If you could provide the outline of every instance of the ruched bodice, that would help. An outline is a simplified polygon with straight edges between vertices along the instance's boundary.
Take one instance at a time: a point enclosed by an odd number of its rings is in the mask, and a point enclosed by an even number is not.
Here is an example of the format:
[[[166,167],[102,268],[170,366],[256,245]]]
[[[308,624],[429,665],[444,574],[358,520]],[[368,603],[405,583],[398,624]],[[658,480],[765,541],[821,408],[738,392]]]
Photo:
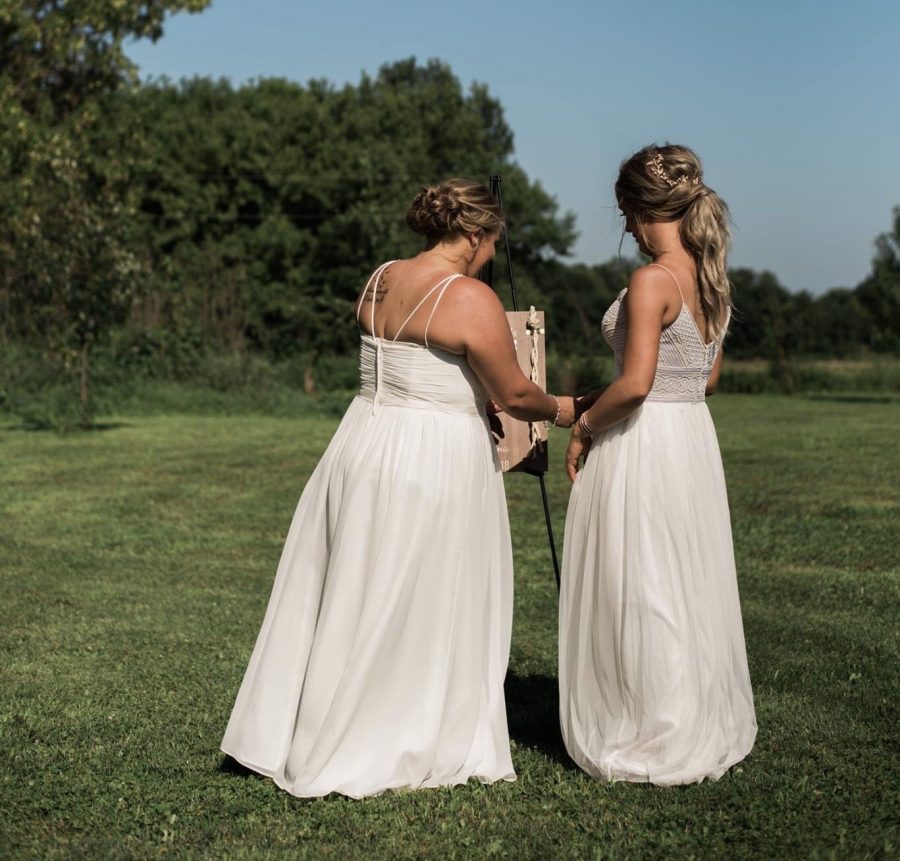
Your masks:
[[[439,349],[409,342],[385,340],[363,333],[360,348],[360,397],[372,402],[374,410],[381,406],[400,406],[468,416],[483,416],[487,397],[480,383],[464,357]]]
[[[656,373],[647,401],[704,401],[707,382],[714,365],[726,331],[729,317],[720,334],[708,344],[704,343],[702,336],[686,305],[682,304],[681,311],[675,320],[661,331]],[[622,374],[627,327],[627,310],[623,300],[628,288],[624,288],[603,316],[602,332],[605,339],[614,350],[617,376]]]

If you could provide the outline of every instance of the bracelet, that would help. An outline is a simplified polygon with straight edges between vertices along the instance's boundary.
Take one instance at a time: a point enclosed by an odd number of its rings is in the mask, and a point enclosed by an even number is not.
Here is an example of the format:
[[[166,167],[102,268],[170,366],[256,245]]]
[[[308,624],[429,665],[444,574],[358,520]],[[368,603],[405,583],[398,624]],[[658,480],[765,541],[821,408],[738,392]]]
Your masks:
[[[554,395],[548,393],[550,397],[552,397],[556,403],[556,410],[555,415],[552,421],[552,425],[556,427],[560,415],[561,407],[558,398]]]
[[[586,412],[581,414],[578,424],[581,430],[588,436],[592,437],[594,434],[594,430],[591,428],[586,419]]]

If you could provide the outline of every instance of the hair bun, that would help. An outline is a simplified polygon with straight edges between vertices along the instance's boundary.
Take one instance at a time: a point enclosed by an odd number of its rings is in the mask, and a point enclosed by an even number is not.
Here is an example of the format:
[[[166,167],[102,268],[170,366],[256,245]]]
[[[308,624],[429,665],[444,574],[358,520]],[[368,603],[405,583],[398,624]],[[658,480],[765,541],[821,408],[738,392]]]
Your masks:
[[[416,194],[406,215],[407,224],[413,231],[426,237],[430,242],[465,233],[488,232],[499,231],[503,224],[503,218],[499,205],[486,187],[470,180],[449,179],[436,186],[424,187]]]
[[[427,237],[438,236],[459,232],[459,228],[456,223],[460,214],[460,204],[449,192],[438,187],[425,187],[415,196],[407,216],[407,223],[413,231]]]

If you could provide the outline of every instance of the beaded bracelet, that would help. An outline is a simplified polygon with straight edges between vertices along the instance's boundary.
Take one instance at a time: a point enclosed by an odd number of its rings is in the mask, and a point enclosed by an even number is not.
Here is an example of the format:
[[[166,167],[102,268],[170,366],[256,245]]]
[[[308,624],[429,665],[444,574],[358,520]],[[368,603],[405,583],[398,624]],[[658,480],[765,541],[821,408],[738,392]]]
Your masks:
[[[557,426],[558,420],[560,415],[561,407],[558,398],[554,395],[550,394],[550,397],[552,397],[556,403],[556,412],[554,417],[552,421],[552,426]]]
[[[586,419],[586,412],[581,414],[578,424],[582,431],[588,436],[593,436],[595,431],[591,428]]]

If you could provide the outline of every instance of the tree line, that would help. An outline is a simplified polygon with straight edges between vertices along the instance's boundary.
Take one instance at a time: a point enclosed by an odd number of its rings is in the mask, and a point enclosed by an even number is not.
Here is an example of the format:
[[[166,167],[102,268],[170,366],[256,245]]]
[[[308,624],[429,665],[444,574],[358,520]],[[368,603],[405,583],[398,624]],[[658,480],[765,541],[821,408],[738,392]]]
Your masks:
[[[76,4],[34,0],[2,7],[0,19],[0,343],[38,345],[59,370],[77,379],[84,416],[90,412],[89,384],[94,352],[112,337],[122,363],[137,357],[165,369],[216,351],[255,354],[275,361],[303,356],[313,369],[322,357],[352,354],[357,343],[351,308],[361,284],[377,262],[414,253],[419,245],[404,223],[405,208],[419,186],[449,176],[502,177],[512,256],[525,301],[545,307],[558,353],[602,351],[598,320],[637,262],[623,259],[589,267],[565,262],[577,236],[575,219],[513,159],[513,135],[499,102],[479,83],[465,90],[448,66],[438,61],[393,63],[353,85],[263,79],[237,87],[222,79],[139,83],[122,45],[128,37],[159,38],[167,13],[202,10],[208,0],[84,0]],[[889,231],[878,239],[872,272],[860,285],[815,296],[788,291],[771,273],[733,270],[737,315],[727,348],[742,358],[896,352],[900,346],[900,208]]]

